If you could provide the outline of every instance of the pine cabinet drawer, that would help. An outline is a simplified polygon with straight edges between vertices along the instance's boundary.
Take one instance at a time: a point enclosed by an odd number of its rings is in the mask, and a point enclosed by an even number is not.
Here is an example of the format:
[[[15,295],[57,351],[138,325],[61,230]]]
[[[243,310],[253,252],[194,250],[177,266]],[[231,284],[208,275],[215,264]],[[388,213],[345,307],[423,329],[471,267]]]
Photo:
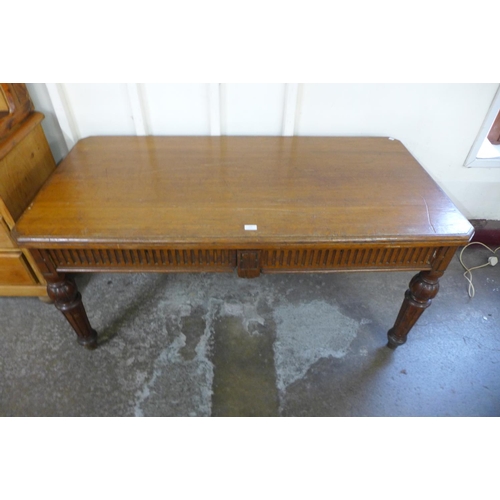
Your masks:
[[[15,246],[10,237],[10,232],[5,222],[1,216],[0,219],[0,252],[2,248],[3,249],[6,249],[15,248]]]
[[[19,251],[0,251],[0,285],[28,285],[37,284],[37,282],[23,254]]]

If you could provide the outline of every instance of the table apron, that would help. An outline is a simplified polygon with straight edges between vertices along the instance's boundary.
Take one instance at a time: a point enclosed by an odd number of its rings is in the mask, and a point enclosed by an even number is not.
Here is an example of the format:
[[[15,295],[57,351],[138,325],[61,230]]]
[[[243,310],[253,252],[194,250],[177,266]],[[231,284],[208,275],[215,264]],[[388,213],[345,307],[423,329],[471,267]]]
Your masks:
[[[397,270],[444,270],[456,249],[449,246],[397,246],[361,247],[285,248],[227,250],[194,248],[190,249],[151,248],[137,249],[67,248],[39,250],[52,269],[58,272],[230,272],[237,268],[241,277],[253,277],[259,273],[302,272],[370,271]]]

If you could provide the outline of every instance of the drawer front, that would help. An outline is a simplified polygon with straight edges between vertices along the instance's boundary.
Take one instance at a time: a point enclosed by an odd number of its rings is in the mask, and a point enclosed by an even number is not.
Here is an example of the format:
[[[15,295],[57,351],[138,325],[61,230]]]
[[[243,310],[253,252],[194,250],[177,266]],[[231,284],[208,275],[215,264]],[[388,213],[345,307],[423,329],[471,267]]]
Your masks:
[[[0,285],[30,285],[37,284],[37,282],[33,275],[25,258],[20,251],[12,251],[10,252],[0,251]]]
[[[5,222],[1,216],[0,219],[0,250],[3,249],[15,248],[15,246],[10,237],[10,232]]]

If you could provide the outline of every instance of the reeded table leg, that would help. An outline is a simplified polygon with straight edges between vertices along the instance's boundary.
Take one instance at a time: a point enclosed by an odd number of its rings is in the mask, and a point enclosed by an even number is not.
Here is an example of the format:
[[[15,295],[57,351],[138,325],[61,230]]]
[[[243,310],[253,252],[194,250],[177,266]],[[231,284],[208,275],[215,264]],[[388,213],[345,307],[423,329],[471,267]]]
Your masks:
[[[407,335],[425,309],[430,306],[439,289],[439,284],[438,280],[442,276],[443,272],[439,271],[422,271],[413,277],[406,292],[405,297],[394,326],[388,332],[388,342],[387,346],[394,349],[405,343],[407,339]]]
[[[81,294],[78,290],[75,282],[64,274],[57,271],[57,267],[52,260],[49,253],[45,250],[30,249],[31,252],[44,277],[47,282],[47,289],[48,295],[55,305],[64,315],[77,334],[77,339],[79,343],[89,349],[95,349],[97,346],[97,335],[96,331],[92,329],[82,302]]]
[[[92,329],[82,302],[81,295],[74,281],[62,275],[51,276],[47,286],[48,296],[53,300],[56,307],[62,312],[77,334],[78,343],[89,349],[95,349],[97,346],[97,335],[96,331]]]

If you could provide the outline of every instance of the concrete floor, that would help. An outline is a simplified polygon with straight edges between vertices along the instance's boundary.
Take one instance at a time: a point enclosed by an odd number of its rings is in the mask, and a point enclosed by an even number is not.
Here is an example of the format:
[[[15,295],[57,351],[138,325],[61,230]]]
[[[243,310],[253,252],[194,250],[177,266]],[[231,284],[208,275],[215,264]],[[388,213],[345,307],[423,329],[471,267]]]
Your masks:
[[[136,274],[80,275],[77,279],[91,323],[100,335],[100,348],[89,352],[76,343],[74,334],[61,314],[52,306],[30,298],[1,298],[0,416],[500,416],[500,265],[474,271],[476,297],[468,298],[462,269],[456,257],[441,282],[441,291],[410,334],[407,344],[393,352],[385,347],[387,330],[392,326],[413,272],[264,275],[255,280],[242,280],[231,274]],[[484,262],[489,253],[470,248],[466,257],[472,266]]]

